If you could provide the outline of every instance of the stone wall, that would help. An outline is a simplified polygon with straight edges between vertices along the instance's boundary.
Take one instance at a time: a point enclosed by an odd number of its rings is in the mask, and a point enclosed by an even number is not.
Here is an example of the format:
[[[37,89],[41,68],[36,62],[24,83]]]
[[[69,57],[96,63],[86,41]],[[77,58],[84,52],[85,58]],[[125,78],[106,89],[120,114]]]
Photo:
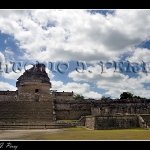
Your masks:
[[[59,110],[56,110],[56,119],[59,120],[76,120],[80,119],[81,116],[85,116],[90,114],[90,111],[88,110],[61,110],[63,111]]]
[[[73,91],[71,92],[66,92],[62,91],[64,92],[52,92],[52,96],[56,99],[63,100],[73,100]]]
[[[15,101],[17,98],[17,91],[0,91],[0,101]]]
[[[105,115],[121,113],[122,114],[149,114],[150,112],[150,100],[140,100],[132,99],[134,100],[130,99],[132,100],[114,100],[100,101],[102,100],[95,101],[97,100],[93,101],[92,100],[91,107],[91,114],[94,115]]]
[[[142,114],[138,117],[141,117],[143,121],[141,127],[144,126],[142,127],[150,128],[150,114]]]
[[[54,100],[54,105],[55,105],[54,109],[56,113],[56,119],[59,120],[76,120],[80,118],[82,116],[90,115],[91,113],[91,106],[90,108],[91,101],[85,100],[87,101],[81,100]]]
[[[91,129],[93,129],[94,131],[95,127],[95,117],[93,116],[86,116],[85,119],[85,127]]]
[[[17,100],[20,101],[52,101],[53,97],[52,99],[52,95],[48,94],[44,94],[34,93],[35,94],[27,93],[20,93]]]
[[[80,116],[91,115],[102,115],[102,116],[114,114],[149,114],[150,112],[150,100],[109,100],[95,100],[91,99],[81,100],[72,100],[60,99],[62,100],[56,99],[55,102],[55,108],[54,108],[56,112],[56,118],[61,119],[67,119],[68,116],[68,119],[79,119]]]
[[[81,100],[72,100],[68,98],[60,99],[56,99],[53,94],[37,93],[21,93],[18,95],[17,91],[0,91],[0,122],[3,123],[11,122],[13,123],[20,122],[24,123],[41,122],[45,122],[57,120],[78,120],[83,116],[87,116],[85,122],[86,126],[92,129],[96,129],[117,128],[131,128],[137,126],[136,121],[137,118],[132,115],[128,114],[140,114],[149,127],[150,125],[150,117],[145,114],[150,114],[150,100],[95,100],[91,99]],[[95,118],[92,118],[94,116],[99,116]],[[92,117],[89,117],[90,114]],[[16,100],[16,96],[18,96],[17,98]]]
[[[28,82],[28,84],[26,83],[28,85],[21,85],[23,86],[20,85],[18,89],[18,94],[24,93],[25,95],[25,93],[29,94],[33,94],[36,93],[36,90],[37,88],[39,95],[40,93],[45,94],[49,94],[50,93],[49,90],[49,85],[44,83],[37,82],[37,84],[35,81],[34,85],[32,82]]]
[[[85,123],[85,127],[92,129],[98,129],[96,130],[101,129],[123,129],[134,128],[139,127],[139,124],[138,119],[136,115],[123,115],[121,116],[87,116],[86,119]]]
[[[52,101],[38,101],[40,102],[32,101],[0,101],[0,124],[29,124],[40,123],[44,124],[45,123],[49,123],[53,121],[53,114]]]

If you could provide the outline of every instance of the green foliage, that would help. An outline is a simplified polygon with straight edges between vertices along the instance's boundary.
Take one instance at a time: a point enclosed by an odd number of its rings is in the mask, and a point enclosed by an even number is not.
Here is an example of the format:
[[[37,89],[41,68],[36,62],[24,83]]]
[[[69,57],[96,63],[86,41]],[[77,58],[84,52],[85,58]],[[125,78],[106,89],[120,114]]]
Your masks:
[[[134,95],[136,96],[133,96],[133,98],[138,99],[146,99],[146,98],[138,96]]]
[[[74,94],[73,99],[78,100],[83,100],[84,98],[85,97],[79,94]]]
[[[132,93],[128,92],[122,92],[124,93],[120,94],[120,99],[133,99],[131,98],[140,99],[146,99],[146,98],[134,95]]]
[[[103,96],[102,95],[101,100],[110,99],[112,98],[110,97]]]
[[[120,99],[124,99],[133,98],[133,94],[129,92],[122,92],[124,93],[120,94]]]

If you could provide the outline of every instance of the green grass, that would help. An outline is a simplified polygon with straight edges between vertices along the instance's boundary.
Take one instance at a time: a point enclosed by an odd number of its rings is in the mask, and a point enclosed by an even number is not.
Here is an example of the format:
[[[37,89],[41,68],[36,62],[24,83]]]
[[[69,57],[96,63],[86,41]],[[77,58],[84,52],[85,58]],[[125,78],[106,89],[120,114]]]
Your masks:
[[[150,130],[140,129],[139,128],[135,129],[127,129],[109,130],[92,130],[86,129],[82,127],[78,127],[76,128],[69,128],[65,129],[61,132],[52,134],[48,134],[34,135],[27,135],[21,138],[21,139],[26,140],[150,140]]]

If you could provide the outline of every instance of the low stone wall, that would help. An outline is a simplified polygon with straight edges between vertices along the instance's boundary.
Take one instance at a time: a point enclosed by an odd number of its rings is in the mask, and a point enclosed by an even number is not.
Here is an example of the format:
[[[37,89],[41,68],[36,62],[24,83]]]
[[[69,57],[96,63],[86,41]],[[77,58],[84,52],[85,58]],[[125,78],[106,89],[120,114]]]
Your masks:
[[[141,118],[141,127],[149,129],[150,127],[150,115],[148,114],[140,114],[139,118]]]
[[[76,120],[80,119],[80,117],[84,115],[85,116],[90,114],[90,111],[88,110],[77,110],[73,109],[75,110],[56,110],[56,120]]]
[[[90,115],[91,113],[91,107],[90,105],[91,101],[77,100],[55,100],[54,103],[54,110],[56,115],[56,119],[59,120],[76,120],[80,119],[81,115],[82,116]]]
[[[100,100],[96,101],[92,101],[91,104],[91,114],[94,115],[107,115],[119,113],[126,114],[150,114],[150,100],[108,100],[106,101]]]
[[[17,92],[15,91],[0,91],[0,101],[13,101],[17,100]]]
[[[93,116],[86,116],[85,119],[85,127],[91,129],[93,129],[94,131],[95,127],[95,117]]]
[[[65,100],[65,99],[69,100],[73,100],[73,91],[71,92],[66,92],[62,91],[64,92],[52,92],[52,96],[57,99],[61,99]]]
[[[139,124],[138,119],[136,115],[122,115],[120,116],[86,116],[85,123],[85,127],[92,129],[98,129],[96,130],[101,129],[126,129],[139,127]]]
[[[17,99],[19,101],[52,101],[53,100],[52,95],[48,94],[44,94],[34,93],[35,94],[29,93],[20,93]]]

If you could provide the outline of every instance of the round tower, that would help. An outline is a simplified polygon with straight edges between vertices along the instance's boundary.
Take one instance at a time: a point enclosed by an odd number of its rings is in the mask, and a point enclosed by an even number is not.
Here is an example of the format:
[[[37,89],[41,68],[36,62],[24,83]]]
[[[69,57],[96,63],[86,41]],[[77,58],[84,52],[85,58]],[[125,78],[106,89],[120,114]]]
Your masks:
[[[19,80],[16,83],[16,87],[18,88],[18,92],[19,100],[33,100],[41,98],[45,99],[45,96],[49,97],[50,93],[51,84],[50,79],[48,76],[48,75],[45,70],[45,65],[43,64],[37,64],[30,68],[30,69],[25,71],[17,80]]]

